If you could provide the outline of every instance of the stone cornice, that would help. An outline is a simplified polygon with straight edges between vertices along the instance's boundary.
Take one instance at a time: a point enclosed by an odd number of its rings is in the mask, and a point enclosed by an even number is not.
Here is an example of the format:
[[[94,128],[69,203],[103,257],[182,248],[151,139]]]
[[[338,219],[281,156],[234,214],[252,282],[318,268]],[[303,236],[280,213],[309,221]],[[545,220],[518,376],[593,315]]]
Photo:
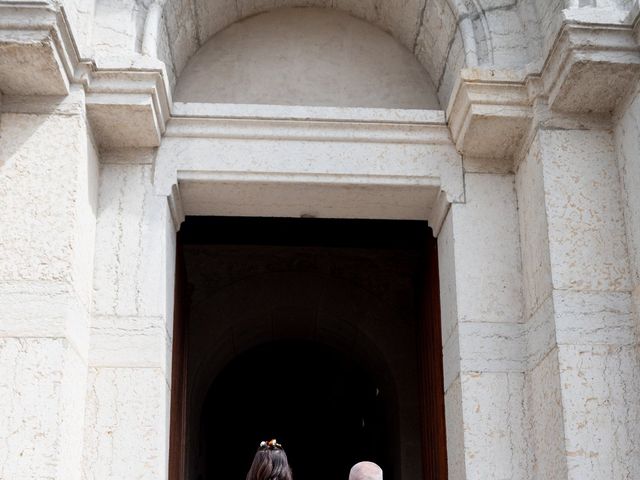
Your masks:
[[[70,94],[70,85],[74,82],[83,86],[86,94],[86,108],[98,146],[105,148],[130,147],[158,147],[170,113],[171,100],[163,64],[158,61],[140,56],[127,60],[125,68],[119,60],[112,65],[106,64],[97,65],[91,60],[81,58],[71,32],[63,9],[58,9],[43,0],[0,1],[0,91],[10,96],[64,96]]]
[[[560,31],[541,72],[537,74],[476,68],[462,70],[452,94],[446,115],[454,142],[461,153],[478,158],[502,159],[508,163],[519,150],[526,133],[537,120],[534,105],[544,103],[550,111],[566,114],[598,114],[612,111],[636,79],[640,68],[640,53],[638,49],[640,22],[637,17],[633,25],[609,25],[566,23]],[[80,58],[63,10],[41,0],[0,1],[0,90],[9,95],[68,95],[71,82],[83,85],[87,99],[87,114],[92,124],[97,143],[104,149],[123,147],[154,147],[159,145],[170,115],[171,100],[165,71],[161,62],[140,56],[129,59],[118,59],[112,64],[96,64],[91,60]],[[219,119],[220,134],[229,134],[229,128]],[[189,122],[198,123],[193,117]]]
[[[602,25],[564,24],[540,74],[532,74],[482,69],[463,69],[453,92],[447,112],[447,117],[456,146],[462,154],[480,158],[500,159],[507,163],[512,162],[532,126],[541,121],[540,110],[541,105],[547,110],[544,119],[551,115],[603,116],[612,112],[637,80],[640,69],[640,50],[637,43],[638,21],[631,25]]]
[[[104,148],[125,147],[155,147],[160,145],[160,141],[170,114],[169,94],[161,70],[132,70],[96,69],[90,73],[86,88],[86,97],[87,113],[99,146]]]
[[[265,140],[347,142],[352,143],[394,143],[398,144],[451,145],[449,133],[442,111],[377,109],[361,108],[289,107],[261,105],[176,104],[165,137]]]
[[[193,188],[183,191],[184,185],[205,184],[235,185],[238,190],[256,185],[280,185],[283,189],[302,188],[300,195],[304,197],[304,191],[321,185],[334,195],[349,191],[360,192],[361,199],[374,199],[377,191],[388,196],[392,190],[415,212],[423,210],[437,235],[451,202],[464,202],[464,190],[460,158],[451,142],[449,131],[442,111],[335,108],[310,108],[257,105],[216,105],[176,104],[156,160],[154,186],[158,195],[168,196],[173,219],[178,229],[184,215],[182,205],[193,203]],[[208,201],[205,197],[217,189],[209,189],[198,194],[201,201]],[[290,145],[284,149],[279,147],[284,144]]]
[[[76,47],[63,11],[55,8],[45,1],[31,1],[9,2],[2,0],[0,4],[0,54],[2,58],[0,65],[0,89],[6,95],[65,95],[69,93],[70,83],[74,81],[79,61]]]

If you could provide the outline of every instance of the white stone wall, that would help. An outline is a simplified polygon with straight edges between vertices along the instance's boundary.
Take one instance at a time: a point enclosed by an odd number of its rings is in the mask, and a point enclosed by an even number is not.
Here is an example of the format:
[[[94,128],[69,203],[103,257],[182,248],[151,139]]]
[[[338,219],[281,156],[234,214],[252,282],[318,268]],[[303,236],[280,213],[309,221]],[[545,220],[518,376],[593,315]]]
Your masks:
[[[522,322],[522,290],[520,266],[520,246],[514,178],[512,174],[467,173],[465,177],[466,203],[452,206],[438,238],[441,294],[448,443],[450,479],[527,478],[527,436],[525,431],[523,403],[524,368]]]
[[[634,91],[628,100],[623,104],[615,119],[615,139],[617,151],[618,163],[622,185],[622,196],[629,253],[630,258],[631,280],[635,309],[635,319],[636,327],[640,329],[640,162],[638,154],[640,150],[640,93]]]
[[[450,479],[640,479],[640,369],[638,339],[640,320],[640,97],[637,91],[637,27],[631,26],[630,1],[488,1],[332,2],[336,6],[391,32],[424,66],[444,107],[451,94],[470,98],[463,104],[468,130],[449,128],[465,161],[456,153],[441,112],[410,115],[400,111],[308,110],[257,112],[240,108],[215,113],[207,106],[186,112],[177,104],[166,134],[171,94],[163,91],[165,81],[172,86],[197,48],[214,33],[248,15],[284,5],[327,6],[327,1],[168,1],[166,5],[124,1],[65,1],[63,12],[29,1],[0,4],[0,318],[0,479],[166,479],[175,242],[175,228],[182,216],[178,177],[198,186],[186,213],[211,213],[218,206],[202,202],[216,180],[243,213],[261,208],[299,213],[298,196],[306,191],[315,203],[327,202],[328,185],[352,192],[367,191],[368,206],[402,219],[411,205],[413,218],[444,219],[439,240],[449,475]],[[362,196],[334,196],[332,207],[362,214]],[[212,145],[222,145],[235,155],[220,169],[211,160]],[[569,34],[570,49],[556,40],[569,21],[578,26]],[[159,146],[175,163],[158,164],[153,148]],[[283,198],[283,181],[295,187]],[[159,15],[158,25],[147,18],[148,11]],[[265,137],[275,147],[265,156]],[[562,56],[547,57],[553,44]],[[124,142],[137,148],[113,150]],[[168,68],[152,60],[156,53]],[[609,64],[618,75],[606,76]],[[461,75],[462,66],[476,67]]]
[[[153,153],[149,149],[103,153],[101,164],[94,278],[94,298],[90,332],[89,369],[84,433],[83,464],[83,479],[166,478],[168,459],[167,455],[173,301],[173,282],[175,263],[175,234],[166,198],[154,195],[151,180]]]
[[[57,102],[45,102],[35,105],[23,104],[23,113],[3,113],[0,119],[0,202],[3,206],[0,213],[0,365],[0,435],[3,440],[0,450],[0,478],[22,479],[41,478],[80,479],[80,452],[82,448],[82,413],[85,402],[89,319],[96,211],[98,162],[82,111],[73,106],[58,108]],[[75,90],[73,94],[82,106],[82,92]]]
[[[530,372],[527,377],[526,393],[529,427],[532,431],[533,473],[541,478],[633,478],[638,475],[639,462],[630,452],[635,451],[640,432],[637,427],[640,408],[636,400],[640,390],[636,336],[632,313],[631,288],[626,236],[621,200],[621,191],[612,134],[608,131],[588,130],[540,130],[517,174],[518,195],[521,212],[520,220],[523,243],[523,264]]]

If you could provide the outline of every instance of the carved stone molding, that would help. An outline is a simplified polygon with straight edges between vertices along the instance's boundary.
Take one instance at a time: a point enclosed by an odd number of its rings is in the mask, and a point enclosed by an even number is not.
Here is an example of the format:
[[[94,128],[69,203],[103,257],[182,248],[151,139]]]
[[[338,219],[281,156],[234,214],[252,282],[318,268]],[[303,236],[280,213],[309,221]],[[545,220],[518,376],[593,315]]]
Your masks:
[[[184,214],[203,214],[213,208],[215,214],[240,215],[258,212],[265,204],[272,213],[288,216],[310,215],[355,218],[367,217],[376,212],[386,218],[428,219],[437,234],[451,202],[464,202],[464,192],[461,160],[452,144],[442,111],[411,111],[380,109],[326,108],[176,104],[156,159],[154,178],[156,194],[168,197],[177,229]]]
[[[640,70],[640,49],[637,42],[638,21],[632,25],[600,25],[564,24],[550,52],[541,73],[527,75],[521,72],[480,69],[463,69],[453,92],[447,113],[447,117],[456,146],[461,153],[478,158],[502,159],[509,163],[520,149],[523,140],[536,122],[541,120],[535,105],[543,105],[553,115],[609,115],[637,81]]]
[[[55,8],[45,1],[2,2],[0,4],[0,89],[6,95],[65,95],[69,93],[69,85],[74,78],[78,60],[77,52],[63,11]]]
[[[86,99],[87,113],[100,148],[139,147],[158,147],[170,115],[169,95],[161,71],[139,71],[98,69],[90,74],[86,89],[87,93]]]
[[[62,96],[70,94],[70,85],[74,82],[83,86],[86,94],[87,111],[98,145],[104,148],[135,147],[158,147],[170,113],[170,99],[164,67],[161,62],[144,57],[129,59],[125,66],[118,60],[115,65],[96,65],[91,59],[81,59],[63,10],[43,1],[24,0],[17,2],[0,1],[0,90],[7,96]]]

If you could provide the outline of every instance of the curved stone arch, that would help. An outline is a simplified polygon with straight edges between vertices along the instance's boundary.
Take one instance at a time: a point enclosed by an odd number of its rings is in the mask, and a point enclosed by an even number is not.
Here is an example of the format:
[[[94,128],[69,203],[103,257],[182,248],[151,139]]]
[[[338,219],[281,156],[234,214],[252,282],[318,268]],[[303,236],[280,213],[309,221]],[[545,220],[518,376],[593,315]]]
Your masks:
[[[167,65],[174,84],[189,59],[209,38],[234,23],[252,15],[283,7],[317,7],[338,9],[371,23],[388,32],[405,47],[416,55],[430,75],[436,87],[441,87],[440,100],[447,100],[454,80],[449,80],[447,85],[442,85],[447,68],[457,71],[461,67],[479,65],[477,32],[483,32],[481,42],[491,45],[490,35],[485,19],[484,9],[478,6],[478,0],[467,2],[460,0],[412,0],[404,2],[393,2],[378,0],[241,0],[237,1],[225,0],[210,1],[200,0],[167,0],[161,12],[161,20],[157,26],[153,25],[152,15],[147,23],[143,45],[155,40],[158,55]],[[156,13],[154,21],[160,21],[160,14]]]

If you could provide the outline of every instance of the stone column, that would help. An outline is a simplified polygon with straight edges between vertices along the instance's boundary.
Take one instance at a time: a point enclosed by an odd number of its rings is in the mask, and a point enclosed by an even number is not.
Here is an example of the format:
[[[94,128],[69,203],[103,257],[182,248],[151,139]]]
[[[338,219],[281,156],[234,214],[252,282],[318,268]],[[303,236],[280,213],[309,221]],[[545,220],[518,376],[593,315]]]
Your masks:
[[[128,149],[103,154],[101,159],[94,284],[95,298],[91,326],[84,454],[83,478],[96,480],[134,478],[155,480],[167,478],[169,425],[171,344],[175,255],[175,233],[166,198],[154,195],[152,184],[152,169],[153,151],[149,149]]]
[[[13,480],[41,478],[67,480],[80,479],[80,470],[87,368],[89,311],[92,295],[92,273],[97,189],[98,159],[90,138],[84,115],[84,95],[81,89],[73,89],[69,97],[3,97],[0,124],[0,288],[0,439],[0,478]]]
[[[513,174],[485,173],[470,173],[466,167],[465,182],[466,203],[452,204],[438,238],[444,355],[445,397],[449,474],[450,480],[473,479],[501,479],[526,478],[526,441],[524,429],[523,394],[524,375],[523,357],[521,271],[517,209]]]
[[[639,366],[631,297],[631,278],[619,179],[612,133],[608,130],[547,130],[539,129],[517,173],[517,186],[520,211],[525,301],[528,336],[528,365],[526,403],[532,451],[532,478],[602,479],[606,478],[631,479],[640,477],[640,464],[637,450],[640,439]]]

